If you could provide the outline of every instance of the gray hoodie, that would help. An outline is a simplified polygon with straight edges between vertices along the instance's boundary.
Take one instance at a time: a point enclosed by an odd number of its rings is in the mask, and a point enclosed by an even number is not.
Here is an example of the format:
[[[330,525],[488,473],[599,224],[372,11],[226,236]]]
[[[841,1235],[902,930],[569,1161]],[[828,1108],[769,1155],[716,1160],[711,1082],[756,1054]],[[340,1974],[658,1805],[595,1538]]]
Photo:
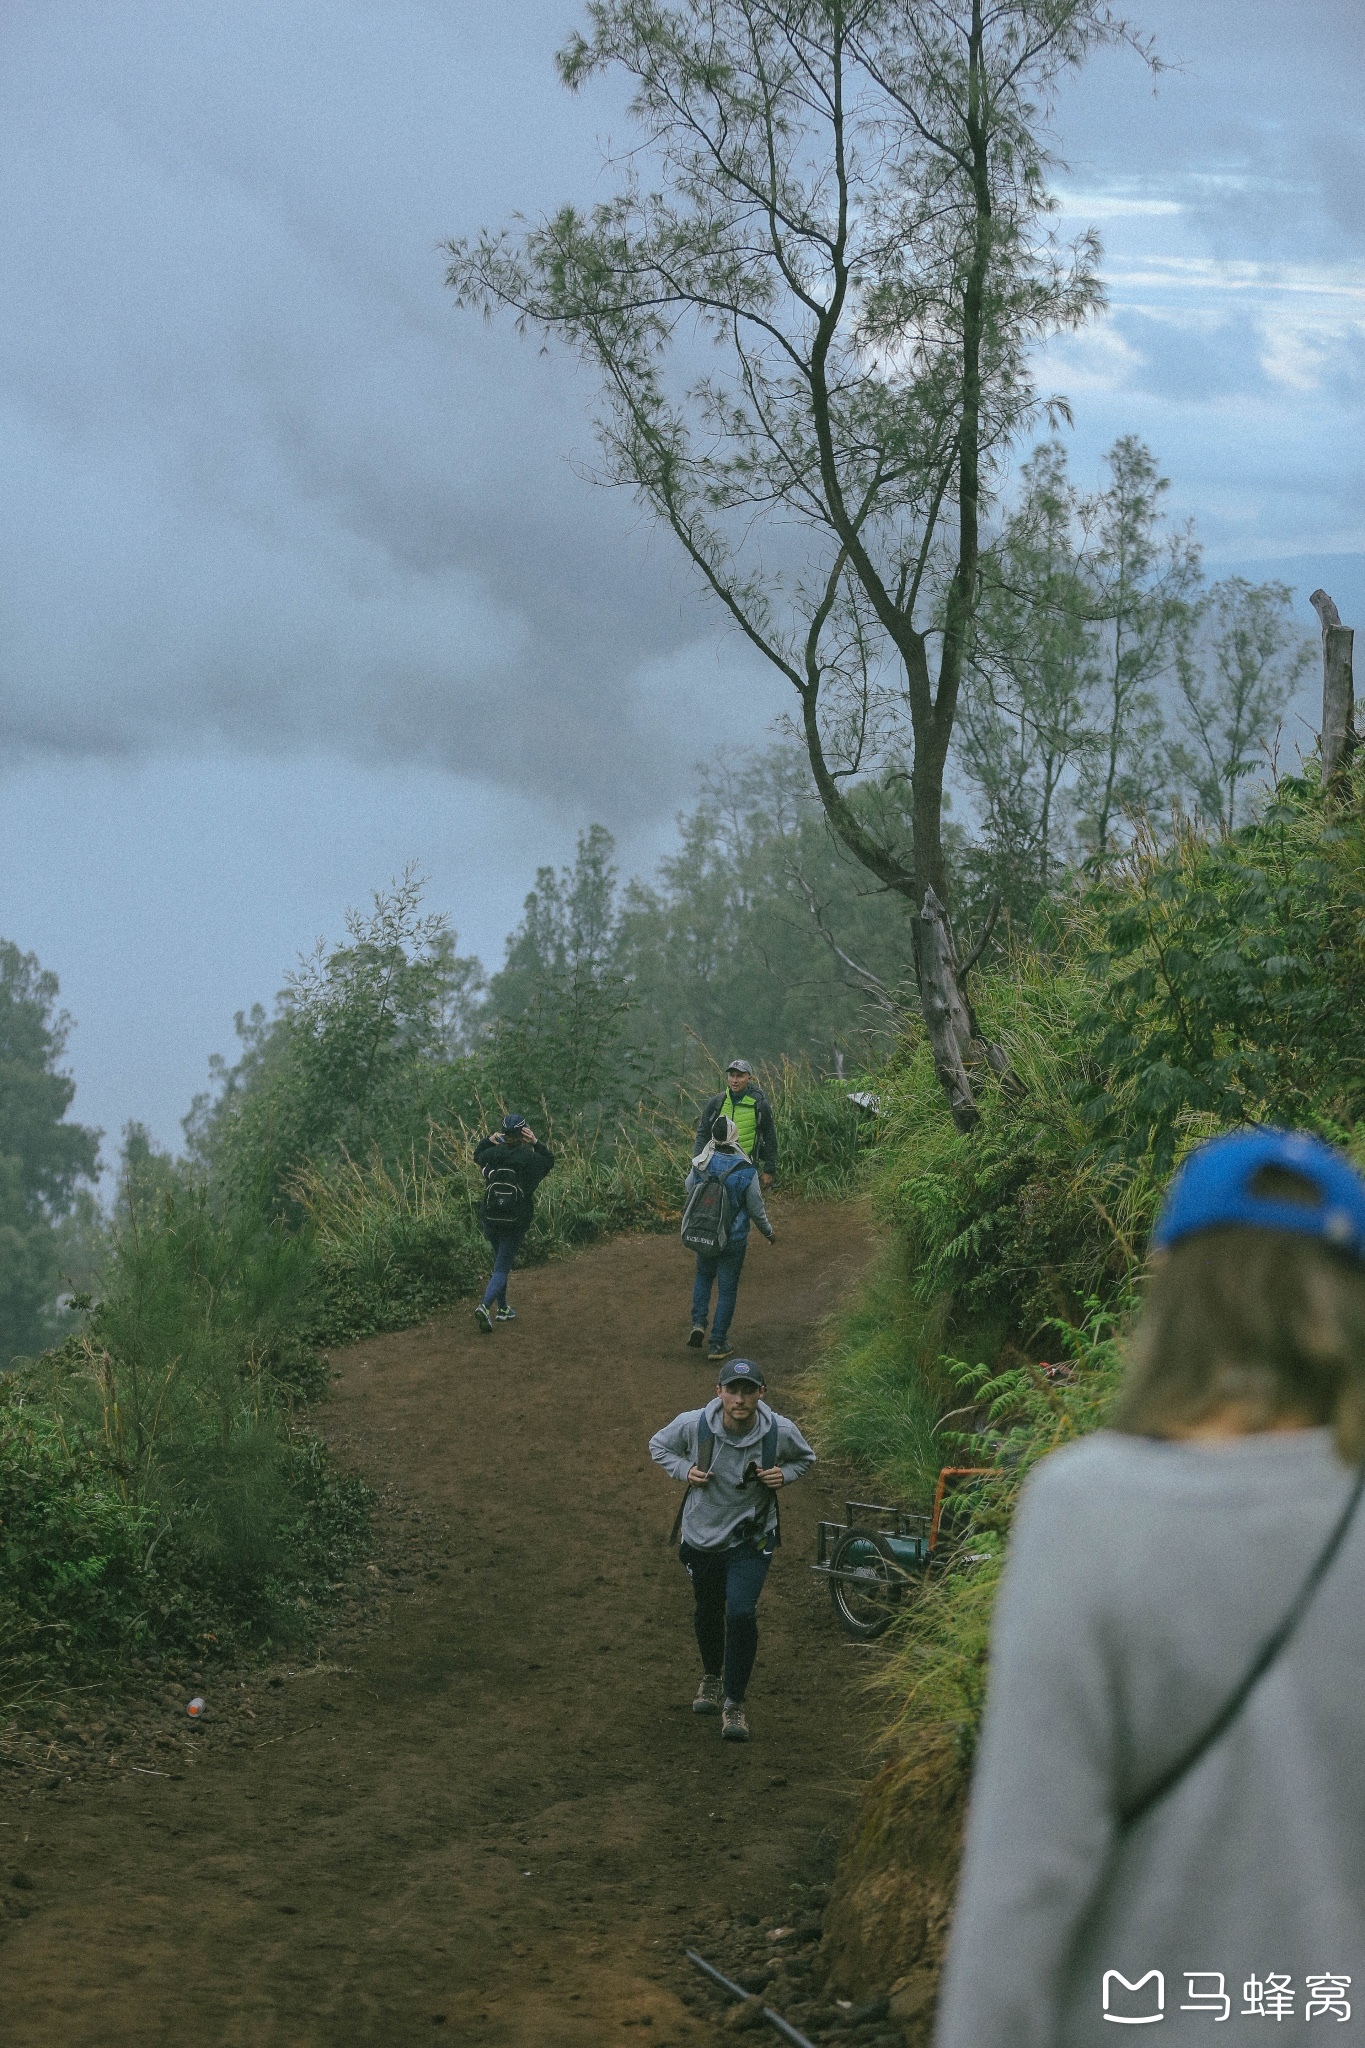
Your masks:
[[[1260,1644],[1288,1609],[1339,1513],[1352,1480],[1323,1428],[1210,1443],[1162,1443],[1103,1431],[1046,1459],[1025,1485],[991,1633],[989,1701],[972,1793],[965,1862],[935,2039],[939,2048],[1086,2048],[1133,2025],[1161,2024],[1160,2048],[1264,2041],[1268,2022],[1343,2024],[1365,2004],[1365,1520],[1354,1526],[1290,1643],[1232,1724],[1173,1791],[1123,1836],[1115,1810],[1158,1779],[1230,1697]]]
[[[705,1485],[689,1488],[681,1528],[682,1541],[698,1549],[721,1549],[742,1538],[742,1525],[760,1517],[755,1533],[765,1538],[777,1524],[777,1497],[758,1482],[742,1483],[743,1468],[760,1452],[764,1435],[774,1420],[778,1427],[776,1459],[787,1485],[800,1478],[815,1463],[815,1454],[791,1419],[774,1413],[760,1398],[753,1420],[742,1436],[729,1435],[724,1426],[722,1402],[717,1394],[703,1410],[685,1411],[650,1438],[650,1457],[673,1478],[684,1482],[697,1457],[699,1417],[704,1413],[714,1438],[710,1477]]]

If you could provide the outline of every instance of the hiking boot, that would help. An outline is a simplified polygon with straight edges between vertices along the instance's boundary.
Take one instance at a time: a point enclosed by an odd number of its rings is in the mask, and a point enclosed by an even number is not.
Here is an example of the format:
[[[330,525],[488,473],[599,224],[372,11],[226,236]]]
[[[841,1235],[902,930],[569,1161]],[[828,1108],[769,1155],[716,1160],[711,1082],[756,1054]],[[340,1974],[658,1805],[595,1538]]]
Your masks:
[[[717,1345],[713,1343],[708,1353],[708,1360],[712,1362],[723,1361],[732,1355],[730,1347],[726,1345]]]
[[[721,1675],[704,1674],[692,1704],[693,1714],[710,1716],[720,1713],[722,1708],[723,1682]]]
[[[687,1341],[689,1348],[699,1349],[704,1345],[706,1337],[706,1331],[704,1326],[694,1326],[691,1330]]]
[[[750,1740],[750,1732],[743,1703],[725,1699],[722,1708],[722,1739],[727,1741],[746,1742]]]
[[[474,1310],[475,1319],[481,1331],[486,1334],[491,1334],[493,1325],[493,1319],[487,1304],[481,1303]]]
[[[496,1322],[503,1323],[516,1319],[516,1310],[508,1305],[498,1309],[493,1317]]]

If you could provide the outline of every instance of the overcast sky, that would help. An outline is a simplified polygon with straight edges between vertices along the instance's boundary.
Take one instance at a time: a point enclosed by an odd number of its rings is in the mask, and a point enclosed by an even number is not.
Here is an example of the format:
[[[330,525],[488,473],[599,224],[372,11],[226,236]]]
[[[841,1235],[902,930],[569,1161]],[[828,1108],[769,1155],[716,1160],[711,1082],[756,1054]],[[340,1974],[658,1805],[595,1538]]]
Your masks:
[[[537,863],[571,856],[575,832],[598,818],[617,832],[626,868],[653,865],[703,755],[766,729],[784,700],[696,599],[670,549],[627,500],[586,483],[592,390],[570,361],[455,309],[443,287],[442,238],[599,191],[600,144],[628,133],[610,86],[572,98],[556,85],[552,53],[577,17],[568,1],[382,0],[10,1],[0,12],[0,440],[8,486],[0,503],[0,931],[56,971],[74,1017],[75,1114],[111,1133],[136,1116],[170,1144],[213,1050],[230,1050],[233,1011],[273,997],[295,955],[412,858],[469,948],[495,966]],[[1116,434],[1142,433],[1172,479],[1173,509],[1195,514],[1212,566],[1287,576],[1301,593],[1324,581],[1348,618],[1365,622],[1365,63],[1365,10],[1351,0],[1166,0],[1134,11],[1180,68],[1153,85],[1132,58],[1107,56],[1070,88],[1060,114],[1067,224],[1101,229],[1111,314],[1052,353],[1045,379],[1073,399],[1073,467],[1088,482]]]

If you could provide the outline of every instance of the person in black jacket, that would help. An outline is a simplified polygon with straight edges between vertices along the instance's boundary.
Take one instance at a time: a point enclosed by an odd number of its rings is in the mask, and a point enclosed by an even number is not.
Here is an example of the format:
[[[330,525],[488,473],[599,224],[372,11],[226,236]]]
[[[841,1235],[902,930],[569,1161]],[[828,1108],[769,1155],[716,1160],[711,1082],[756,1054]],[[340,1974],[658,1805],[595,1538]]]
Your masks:
[[[759,1169],[763,1186],[771,1186],[776,1171],[777,1157],[776,1131],[771,1105],[764,1091],[755,1084],[752,1067],[746,1059],[738,1058],[731,1061],[727,1070],[727,1089],[707,1099],[699,1119],[694,1147],[694,1153],[700,1153],[706,1145],[716,1118],[723,1116],[735,1123],[740,1147]]]
[[[494,1267],[485,1295],[474,1314],[482,1332],[491,1333],[494,1321],[505,1322],[515,1319],[515,1311],[507,1304],[507,1280],[532,1218],[536,1188],[554,1166],[553,1153],[537,1139],[523,1115],[510,1113],[504,1117],[502,1130],[482,1139],[474,1150],[474,1162],[482,1170],[485,1186],[481,1229],[495,1251]]]

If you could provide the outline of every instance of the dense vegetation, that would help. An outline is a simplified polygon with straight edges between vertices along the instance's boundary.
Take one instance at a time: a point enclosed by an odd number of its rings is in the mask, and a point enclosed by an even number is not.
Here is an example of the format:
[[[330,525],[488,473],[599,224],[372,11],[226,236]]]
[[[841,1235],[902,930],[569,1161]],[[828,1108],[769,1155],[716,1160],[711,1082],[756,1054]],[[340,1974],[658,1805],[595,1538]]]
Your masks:
[[[1325,794],[1315,776],[1278,780],[1252,821],[1230,832],[1182,825],[1163,846],[1139,832],[1122,860],[1049,905],[1028,945],[1016,945],[981,984],[980,1006],[1010,1058],[1010,1076],[989,1084],[981,1127],[964,1138],[945,1119],[926,1046],[912,1027],[881,1079],[884,1135],[875,1160],[876,1201],[887,1228],[887,1254],[865,1297],[840,1326],[821,1381],[826,1440],[873,1467],[891,1492],[923,1501],[943,1463],[992,1466],[972,1496],[972,1549],[994,1560],[941,1578],[909,1615],[882,1680],[907,1738],[879,1796],[890,1801],[930,1730],[952,1729],[961,1760],[970,1758],[982,1703],[988,1622],[1003,1539],[1020,1482],[1039,1455],[1100,1422],[1121,1370],[1122,1329],[1133,1309],[1149,1229],[1171,1164],[1198,1138],[1246,1122],[1294,1123],[1356,1148],[1365,1103],[1357,1024],[1365,964],[1365,768],[1358,764]]]

